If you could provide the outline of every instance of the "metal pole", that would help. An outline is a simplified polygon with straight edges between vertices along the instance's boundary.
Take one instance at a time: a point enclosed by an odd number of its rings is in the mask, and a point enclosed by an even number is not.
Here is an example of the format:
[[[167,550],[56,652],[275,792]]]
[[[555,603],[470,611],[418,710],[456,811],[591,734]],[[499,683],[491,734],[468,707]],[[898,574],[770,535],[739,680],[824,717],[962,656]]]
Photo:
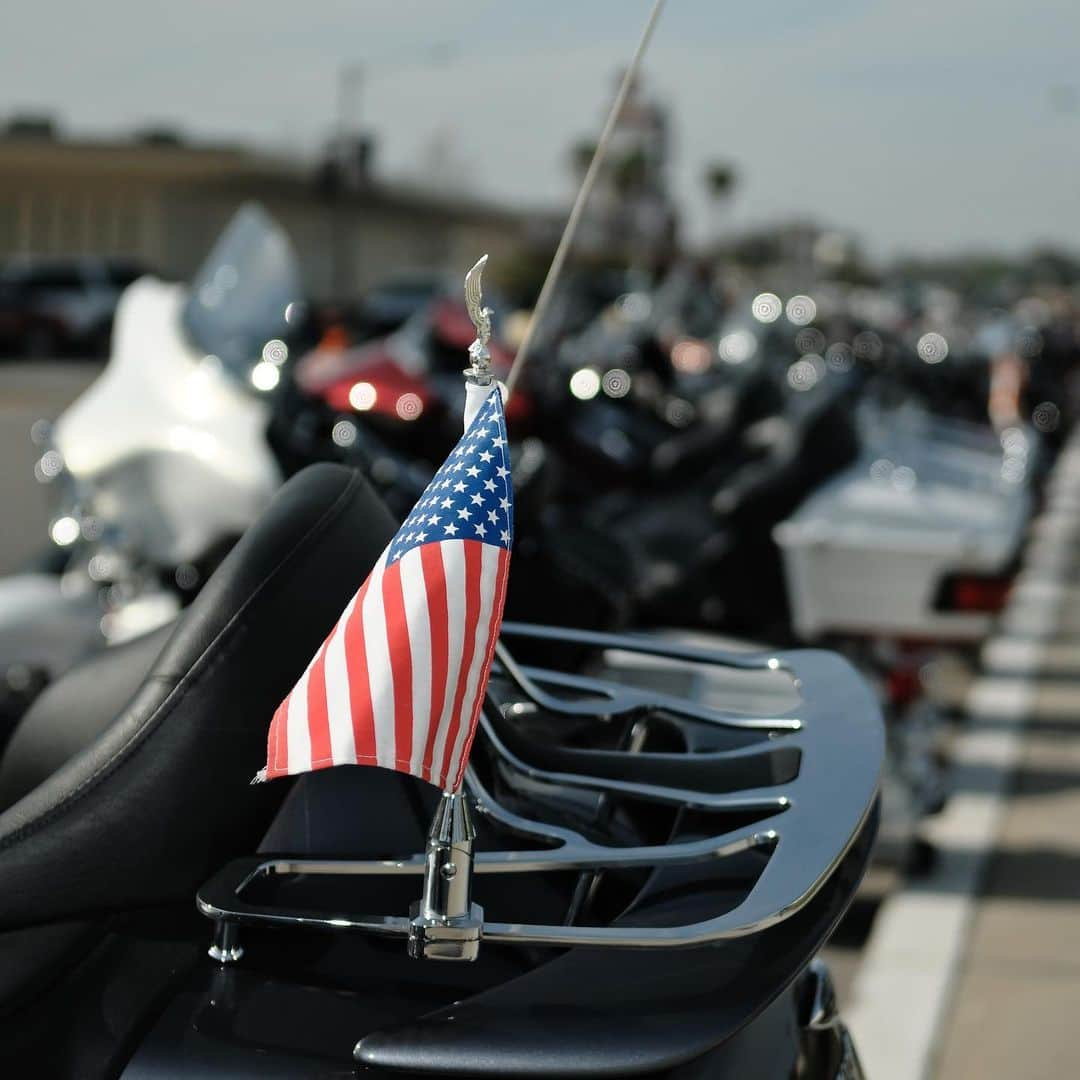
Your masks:
[[[338,91],[337,135],[343,140],[351,133],[359,133],[360,125],[360,112],[359,103],[362,90],[365,66],[361,60],[342,64],[339,70]]]
[[[483,910],[470,899],[475,829],[471,819],[467,798],[463,792],[443,791],[427,839],[422,899],[411,906],[407,953],[414,958],[460,961],[476,960],[478,953],[483,924]]]
[[[538,327],[543,320],[577,232],[582,215],[625,103],[638,72],[640,64],[666,0],[656,0],[630,63],[626,70],[565,227],[506,383],[508,396],[513,391],[530,354],[531,345]]]

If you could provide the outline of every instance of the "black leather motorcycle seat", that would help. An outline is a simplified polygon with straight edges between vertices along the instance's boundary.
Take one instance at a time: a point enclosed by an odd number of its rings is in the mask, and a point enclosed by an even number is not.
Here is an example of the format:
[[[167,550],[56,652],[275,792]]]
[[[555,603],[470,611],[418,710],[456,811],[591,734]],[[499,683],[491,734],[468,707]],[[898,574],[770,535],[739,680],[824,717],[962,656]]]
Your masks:
[[[7,790],[17,794],[32,776],[40,781],[0,813],[0,931],[125,909],[190,900],[199,884],[228,858],[254,849],[289,786],[284,780],[249,790],[251,777],[264,762],[266,731],[274,709],[290,689],[395,530],[393,518],[356,471],[323,463],[294,476],[234,548],[183,615],[130,699],[100,733],[102,703],[114,689],[121,699],[131,688],[106,655],[63,678],[26,713],[0,767]],[[88,692],[82,732],[92,738],[61,763],[62,747],[49,757],[33,730],[52,731],[80,710],[80,689],[93,682],[95,669],[104,672],[98,699]],[[132,648],[132,663],[147,662],[156,642]]]
[[[80,663],[48,686],[34,702],[29,722],[19,722],[0,759],[0,811],[13,805],[104,732],[134,695],[174,629],[171,624],[128,642],[108,649]]]

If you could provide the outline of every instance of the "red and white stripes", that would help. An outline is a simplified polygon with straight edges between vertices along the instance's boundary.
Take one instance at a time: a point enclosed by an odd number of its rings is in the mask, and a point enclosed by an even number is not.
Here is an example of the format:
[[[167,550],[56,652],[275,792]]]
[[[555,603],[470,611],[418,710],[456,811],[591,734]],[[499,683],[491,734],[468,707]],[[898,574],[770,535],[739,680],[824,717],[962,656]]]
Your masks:
[[[289,696],[277,709],[269,731],[267,767],[259,777],[267,779],[344,764],[376,765],[406,772],[449,790],[459,787],[475,730],[501,620],[510,555],[507,548],[470,539],[441,539],[412,548],[391,562],[388,547]]]

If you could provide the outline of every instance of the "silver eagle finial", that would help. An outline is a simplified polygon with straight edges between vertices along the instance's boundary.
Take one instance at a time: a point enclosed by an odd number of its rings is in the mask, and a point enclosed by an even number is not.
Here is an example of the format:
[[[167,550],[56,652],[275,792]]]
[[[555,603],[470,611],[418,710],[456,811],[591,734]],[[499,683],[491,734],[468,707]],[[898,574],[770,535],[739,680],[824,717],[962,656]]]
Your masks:
[[[493,309],[483,306],[482,285],[482,275],[488,259],[485,253],[468,272],[464,281],[466,306],[470,318],[476,330],[477,337],[468,348],[471,365],[465,372],[467,380],[482,385],[489,385],[492,380],[490,364],[491,356],[488,346],[491,334],[491,324],[490,317],[493,313]]]

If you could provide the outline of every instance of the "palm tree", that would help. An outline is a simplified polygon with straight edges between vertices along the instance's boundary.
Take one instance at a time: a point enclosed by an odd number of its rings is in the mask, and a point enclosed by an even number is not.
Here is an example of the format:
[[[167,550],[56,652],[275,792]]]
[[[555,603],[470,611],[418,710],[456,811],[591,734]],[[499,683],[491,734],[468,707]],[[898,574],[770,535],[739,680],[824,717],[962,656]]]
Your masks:
[[[737,183],[738,176],[737,171],[732,164],[724,162],[712,162],[705,167],[704,180],[707,192],[713,207],[713,223],[714,243],[719,244],[722,230],[722,218],[729,205]]]

